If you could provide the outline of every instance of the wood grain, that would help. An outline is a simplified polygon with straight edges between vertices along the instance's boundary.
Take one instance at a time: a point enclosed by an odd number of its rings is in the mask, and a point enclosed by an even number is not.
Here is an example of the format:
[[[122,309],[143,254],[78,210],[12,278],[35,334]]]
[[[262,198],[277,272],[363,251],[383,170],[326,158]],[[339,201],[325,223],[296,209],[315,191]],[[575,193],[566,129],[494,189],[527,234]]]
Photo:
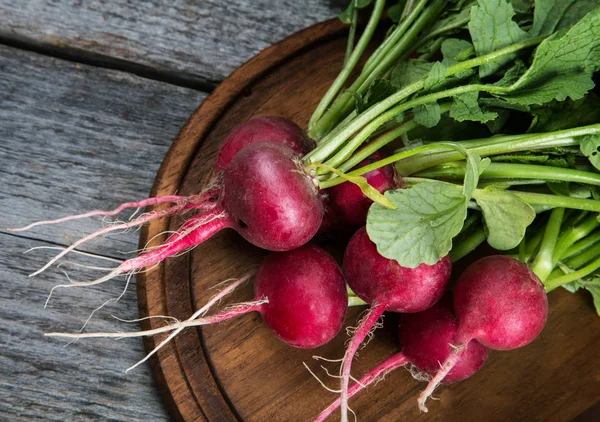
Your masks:
[[[0,228],[20,226],[35,221],[98,209],[109,209],[123,202],[142,199],[148,196],[152,179],[172,140],[191,112],[207,94],[137,77],[125,73],[76,64],[10,48],[0,46],[1,77],[0,82],[0,150],[2,188],[0,192]],[[21,235],[65,245],[101,227],[100,219],[85,219],[56,226],[42,226]],[[100,242],[89,242],[82,250],[123,258],[119,252],[137,249],[135,234],[111,236]]]
[[[415,399],[423,386],[411,379],[406,371],[395,371],[385,382],[353,400],[351,406],[364,421],[426,420],[445,421],[568,420],[594,413],[600,389],[600,362],[595,356],[600,346],[600,321],[586,296],[559,291],[550,294],[551,316],[543,335],[534,343],[517,351],[493,353],[483,370],[471,379],[439,390],[440,402],[432,402],[430,415],[419,415]],[[170,409],[178,419],[267,421],[310,420],[336,396],[325,392],[302,366],[304,361],[323,378],[328,378],[313,357],[341,358],[346,334],[342,333],[330,344],[315,350],[291,349],[275,339],[257,315],[250,315],[212,327],[186,331],[159,354],[153,365],[162,385],[172,398]],[[318,42],[310,32],[303,32],[262,53],[237,71],[218,88],[192,116],[173,145],[158,175],[153,192],[157,194],[179,187],[182,193],[197,192],[210,176],[218,145],[233,126],[255,115],[280,114],[304,125],[343,60],[344,42],[334,26],[328,39],[323,25],[315,27],[324,41]],[[186,318],[214,294],[213,286],[230,277],[243,275],[252,264],[259,263],[263,252],[246,244],[234,232],[223,232],[183,257],[170,259],[156,270],[140,276],[139,296],[142,315],[167,312],[179,318]],[[396,350],[396,317],[388,314],[385,327],[360,355],[353,369],[357,377]],[[151,225],[142,236],[142,242],[167,228],[175,229],[182,221],[175,219]],[[247,286],[232,295],[228,303],[252,299],[251,286]],[[360,310],[354,309],[346,322],[354,326]],[[336,379],[327,383],[336,389]],[[303,42],[308,48],[297,50]]]
[[[346,0],[273,1],[269,0],[194,0],[141,2],[137,1],[120,1],[24,0],[20,1],[0,0],[0,39],[15,40],[41,47],[75,50],[78,55],[93,54],[110,62],[116,59],[142,65],[149,69],[192,82],[218,83],[240,65],[263,49],[289,35],[312,24],[335,16],[348,4]]]
[[[4,421],[31,421],[104,420],[137,421],[141,420],[164,421],[169,420],[150,370],[146,365],[126,374],[124,370],[145,355],[140,339],[80,341],[65,347],[66,341],[43,337],[43,333],[50,331],[77,331],[93,309],[109,298],[119,296],[124,286],[124,279],[99,287],[58,290],[45,310],[44,303],[52,286],[67,281],[61,272],[53,271],[34,279],[27,278],[28,268],[40,266],[49,257],[48,253],[23,255],[22,251],[30,247],[49,244],[0,233],[0,278],[2,285],[0,292],[0,395],[0,418]],[[138,314],[133,282],[128,292],[117,305],[109,306],[90,322],[89,329],[107,331],[125,331],[138,329],[138,325],[118,322],[110,317],[112,312],[122,318],[135,319]],[[97,275],[95,271],[77,269],[78,276],[91,278]]]
[[[0,52],[0,224],[1,230],[45,218],[53,218],[97,208],[112,207],[131,198],[147,198],[155,174],[172,140],[189,115],[206,94],[133,76],[126,73],[85,66],[2,46]],[[125,279],[120,278],[97,289],[58,290],[46,311],[43,305],[51,287],[68,281],[56,268],[30,280],[27,275],[43,265],[52,255],[51,251],[22,252],[31,247],[65,245],[101,226],[100,219],[88,219],[58,226],[40,228],[17,235],[0,233],[0,279],[2,285],[0,299],[0,420],[169,420],[149,368],[144,365],[128,375],[123,370],[145,356],[141,340],[78,342],[64,349],[64,341],[42,337],[43,332],[51,330],[77,331],[92,311],[104,301],[121,294]],[[138,317],[134,279],[129,291],[117,305],[109,306],[94,317],[89,328],[108,331],[137,329],[140,325],[120,323],[110,317],[111,313],[129,319]],[[104,256],[123,257],[119,252],[137,249],[138,233],[131,232],[91,243],[82,249]],[[96,279],[98,272],[75,270],[63,266],[78,280]],[[84,261],[93,265],[117,265],[103,260]]]

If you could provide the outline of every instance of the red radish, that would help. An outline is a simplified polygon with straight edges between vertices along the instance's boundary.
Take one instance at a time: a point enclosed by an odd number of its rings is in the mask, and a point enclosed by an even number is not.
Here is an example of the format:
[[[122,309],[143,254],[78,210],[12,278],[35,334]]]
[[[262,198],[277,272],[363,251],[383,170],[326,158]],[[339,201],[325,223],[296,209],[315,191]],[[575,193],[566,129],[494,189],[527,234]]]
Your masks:
[[[452,310],[452,302],[450,297],[446,296],[432,307],[421,312],[402,315],[399,330],[400,343],[403,347],[402,351],[391,356],[364,376],[356,383],[349,388],[348,393],[349,398],[396,368],[412,364],[420,371],[425,372],[427,376],[433,376],[439,368],[439,363],[445,360],[452,350],[451,344],[458,328],[458,322]],[[444,377],[444,382],[449,383],[456,382],[470,377],[480,369],[487,359],[488,349],[479,343],[473,340],[452,371]],[[316,417],[315,422],[323,421],[342,404],[340,397]]]
[[[274,143],[262,142],[252,144],[243,149],[228,165],[223,172],[223,193],[212,210],[203,213],[189,219],[161,245],[134,258],[127,260],[104,276],[96,280],[59,285],[52,288],[96,285],[121,274],[127,273],[157,264],[167,258],[202,243],[218,232],[226,228],[233,228],[254,245],[273,251],[282,251],[295,249],[303,245],[313,237],[319,228],[323,214],[323,206],[316,186],[311,177],[305,173],[297,155],[288,147]],[[42,271],[58,259],[56,257],[33,275]]]
[[[547,297],[542,283],[527,265],[513,258],[499,255],[482,258],[470,265],[459,278],[454,293],[454,307],[460,323],[453,342],[456,346],[454,352],[449,355],[437,373],[420,396],[418,401],[420,409],[426,412],[425,401],[448,372],[452,370],[473,339],[489,348],[499,350],[509,350],[519,348],[533,341],[544,327],[548,313]]]
[[[267,141],[287,145],[299,155],[305,154],[314,148],[315,144],[293,121],[277,116],[263,116],[253,118],[233,129],[220,147],[216,165],[215,173],[219,174],[240,150],[251,143]],[[196,209],[202,211],[212,208],[221,190],[220,183],[217,178],[200,193],[188,196],[171,195],[149,198],[140,201],[123,203],[113,210],[96,210],[82,214],[65,217],[60,219],[39,221],[18,229],[9,229],[9,231],[24,231],[40,225],[56,224],[77,219],[98,216],[108,217],[117,215],[127,208],[141,209],[150,206],[169,203],[176,204],[165,210],[150,212],[141,217],[127,223],[109,226],[105,229],[98,231],[81,240],[86,241],[110,231],[126,229],[144,224],[153,219],[175,214],[191,209]]]
[[[187,327],[213,324],[254,311],[260,312],[264,320],[276,336],[289,345],[300,348],[316,348],[328,342],[341,330],[348,307],[348,298],[343,273],[332,256],[322,249],[311,243],[295,250],[284,252],[274,252],[268,255],[256,274],[254,285],[255,297],[253,301],[235,305],[215,315],[197,319],[198,313],[188,320],[152,330],[128,333],[80,333],[76,334],[58,333],[50,333],[46,336],[74,338],[97,337],[134,337],[150,335],[177,330]]]
[[[360,188],[356,185],[350,182],[346,182],[329,188],[325,191],[329,197],[329,206],[326,210],[326,215],[324,219],[324,224],[334,228],[339,228],[354,230],[359,227],[366,224],[366,219],[369,208],[373,202],[371,199],[364,195]],[[370,185],[382,193],[395,187],[394,169],[392,165],[388,165],[364,174],[363,176]],[[366,166],[380,160],[384,159],[387,155],[381,152],[375,152],[357,166],[357,168]]]
[[[241,149],[248,145],[258,142],[272,142],[282,144],[288,146],[298,155],[304,155],[316,146],[315,141],[309,138],[306,134],[300,127],[290,120],[277,116],[263,116],[253,118],[232,130],[222,145],[217,156],[216,165],[216,172],[223,170]]]
[[[168,257],[196,246],[224,228],[234,228],[252,243],[265,249],[279,251],[292,249],[301,246],[314,236],[322,220],[323,206],[314,181],[305,173],[299,156],[293,151],[302,151],[312,146],[311,142],[294,123],[278,117],[260,117],[252,120],[234,130],[233,134],[225,142],[218,160],[219,167],[227,162],[226,168],[220,170],[218,177],[204,192],[189,197],[169,196],[124,204],[113,211],[99,211],[45,223],[53,223],[93,215],[114,215],[126,208],[166,203],[175,201],[175,205],[161,211],[153,211],[134,220],[102,229],[79,240],[64,250],[31,276],[37,275],[66,254],[92,238],[120,229],[135,227],[156,218],[190,210],[201,210],[201,214],[191,217],[160,246],[125,262],[100,279],[89,282],[79,282],[55,287],[78,286],[97,284],[121,274],[139,270],[158,263]],[[245,152],[242,160],[231,159],[238,148]],[[262,135],[264,139],[277,140],[281,142],[260,142],[260,129],[265,131]],[[249,136],[245,143],[242,137],[244,133]]]
[[[432,266],[423,264],[415,268],[407,268],[400,266],[397,262],[383,257],[377,252],[375,244],[369,239],[365,226],[354,234],[346,248],[343,265],[348,284],[358,297],[372,306],[357,328],[347,349],[342,363],[341,402],[342,421],[347,421],[348,385],[352,360],[358,348],[384,311],[400,312],[405,313],[420,312],[434,305],[442,296],[451,274],[451,261],[448,255]]]

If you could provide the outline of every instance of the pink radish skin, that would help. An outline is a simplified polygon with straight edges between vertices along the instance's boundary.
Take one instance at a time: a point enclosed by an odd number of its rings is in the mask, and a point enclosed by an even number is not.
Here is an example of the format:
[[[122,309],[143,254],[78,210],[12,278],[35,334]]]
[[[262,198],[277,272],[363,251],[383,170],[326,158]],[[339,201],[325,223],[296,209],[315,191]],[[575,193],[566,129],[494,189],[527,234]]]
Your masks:
[[[358,186],[350,182],[346,182],[339,185],[333,186],[326,191],[329,195],[331,199],[331,217],[348,228],[355,229],[365,224],[368,211],[373,201],[364,195]],[[394,174],[394,166],[388,165],[364,174],[364,176],[369,184],[382,193],[395,187]],[[357,168],[363,167],[385,158],[387,156],[381,152],[376,152],[360,163]]]
[[[418,402],[420,409],[426,412],[425,402],[443,378],[456,364],[465,350],[466,345],[475,340],[487,347],[498,350],[510,350],[524,346],[534,340],[544,327],[548,313],[547,297],[542,283],[526,264],[510,257],[497,255],[482,258],[470,265],[459,278],[454,293],[454,307],[460,323],[453,343],[456,347],[455,351],[447,358],[437,373],[420,396]]]
[[[343,266],[351,288],[361,299],[370,304],[385,304],[385,309],[392,312],[410,313],[422,311],[432,306],[441,298],[449,280],[451,269],[451,260],[447,255],[434,265],[421,265],[415,268],[406,268],[401,266],[395,261],[385,258],[378,253],[375,245],[369,238],[365,227],[361,227],[352,237],[346,249]]]
[[[397,262],[383,257],[377,252],[375,244],[369,239],[365,226],[354,234],[346,248],[343,265],[348,284],[358,297],[372,306],[357,328],[344,356],[342,364],[341,405],[342,422],[347,422],[348,387],[352,360],[360,345],[384,311],[401,312],[405,313],[422,311],[432,306],[441,298],[450,278],[451,270],[451,260],[447,255],[434,265],[421,265],[413,269],[400,266]]]
[[[452,302],[450,297],[446,296],[432,307],[421,312],[402,315],[399,330],[400,343],[403,347],[402,351],[391,356],[368,373],[349,388],[348,393],[349,398],[395,369],[409,364],[413,364],[428,375],[433,376],[439,368],[439,363],[445,360],[452,351],[451,343],[458,329],[458,322],[452,311]],[[487,359],[488,349],[477,342],[473,340],[454,368],[444,379],[444,383],[452,383],[468,378],[477,372],[483,365]],[[317,417],[313,422],[322,422],[341,405],[341,398],[338,398]]]
[[[277,143],[288,146],[298,155],[303,155],[312,150],[316,145],[314,141],[306,135],[306,134],[300,127],[290,120],[277,116],[262,116],[253,118],[232,130],[226,138],[219,151],[216,162],[216,172],[221,171],[231,162],[237,153],[245,147],[253,143],[262,142],[270,142]]]
[[[314,348],[325,344],[335,337],[342,327],[348,307],[348,297],[344,277],[341,270],[331,255],[318,247],[310,244],[289,252],[273,253],[267,257],[256,276],[255,284],[255,294],[257,298],[265,297],[269,299],[269,303],[262,305],[261,313],[265,322],[281,340],[292,346],[302,348]]]
[[[443,361],[452,353],[452,345],[459,326],[458,320],[452,311],[452,297],[446,296],[432,307],[422,312],[411,314],[402,314],[401,319],[399,333],[400,342],[403,346],[403,352],[414,365],[431,376],[435,375]],[[487,359],[488,349],[477,341],[471,340],[455,366],[445,377],[443,382],[451,383],[463,380],[471,376],[481,368]]]
[[[289,148],[277,143],[254,143],[241,150],[224,171],[224,186],[223,203],[236,230],[252,244],[271,251],[282,251],[296,248],[306,243],[315,235],[321,224],[324,210],[316,185],[304,172],[298,156]]]

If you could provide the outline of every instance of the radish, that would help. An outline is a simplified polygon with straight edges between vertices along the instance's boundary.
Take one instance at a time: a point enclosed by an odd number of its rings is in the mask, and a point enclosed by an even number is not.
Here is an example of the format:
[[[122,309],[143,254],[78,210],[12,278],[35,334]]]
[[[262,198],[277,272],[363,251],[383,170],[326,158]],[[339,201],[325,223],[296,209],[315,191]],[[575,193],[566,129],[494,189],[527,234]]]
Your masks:
[[[418,403],[421,410],[427,412],[425,402],[440,382],[455,366],[473,339],[489,348],[499,350],[509,350],[519,348],[533,341],[544,327],[548,313],[548,303],[543,284],[527,265],[513,258],[499,255],[482,258],[470,265],[459,278],[454,293],[454,303],[456,314],[460,323],[453,342],[455,351],[447,357],[440,369],[419,397]]]
[[[365,226],[357,231],[351,239],[346,249],[343,264],[348,284],[358,297],[372,306],[359,324],[347,349],[342,362],[341,403],[342,421],[347,421],[348,385],[352,360],[358,348],[384,311],[408,313],[420,312],[434,305],[442,296],[451,274],[451,259],[446,256],[433,265],[422,264],[415,268],[406,268],[401,266],[395,261],[382,257],[377,251],[375,244],[369,239]]]
[[[263,116],[253,118],[233,129],[229,134],[219,150],[216,161],[216,172],[223,170],[241,149],[248,145],[258,142],[270,142],[279,143],[288,146],[298,155],[302,155],[313,149],[316,145],[314,141],[306,135],[306,134],[300,127],[290,120],[277,116]]]
[[[126,261],[103,277],[90,282],[80,282],[56,286],[60,287],[99,284],[118,275],[135,271],[158,263],[168,257],[196,246],[224,228],[233,228],[249,241],[262,248],[278,251],[288,250],[301,246],[313,237],[320,225],[323,213],[323,207],[315,182],[304,170],[297,152],[304,152],[312,146],[311,142],[294,123],[279,117],[263,117],[254,119],[235,129],[225,142],[217,160],[218,175],[210,186],[199,194],[186,197],[172,195],[123,204],[113,211],[94,211],[86,214],[64,218],[59,220],[36,223],[19,230],[25,230],[39,224],[50,224],[95,215],[115,215],[126,208],[176,202],[173,206],[161,211],[153,211],[127,223],[117,224],[100,230],[77,241],[56,256],[31,276],[39,274],[63,256],[89,240],[115,230],[131,228],[160,217],[195,209],[203,212],[190,218],[159,247]],[[245,151],[241,160],[234,159],[241,151]],[[281,142],[261,142],[261,139],[277,140]]]
[[[402,351],[391,356],[364,376],[348,389],[349,398],[384,376],[396,368],[411,364],[415,366],[417,370],[424,372],[427,377],[433,376],[439,368],[439,363],[445,360],[452,350],[451,344],[458,328],[458,322],[452,310],[452,302],[448,295],[430,308],[421,312],[410,314],[402,314],[399,329],[400,342],[403,347]],[[473,339],[468,348],[458,361],[456,366],[446,375],[443,381],[447,383],[453,383],[470,377],[480,369],[487,359],[488,349]],[[339,398],[316,417],[315,422],[321,422],[340,406],[341,399]]]
[[[324,200],[325,208],[325,213],[320,233],[324,234],[330,231],[353,231],[357,228],[366,224],[366,219],[369,208],[374,201],[365,195],[357,185],[349,182],[341,183],[324,191],[327,195]],[[371,171],[363,175],[370,185],[382,193],[395,187],[395,173],[392,165],[387,165]],[[383,159],[388,155],[378,151],[372,154],[366,159],[360,162],[356,168],[362,167]]]
[[[187,320],[152,330],[127,333],[48,333],[47,336],[73,338],[108,337],[135,337],[152,335],[170,331],[178,332],[185,327],[209,325],[223,321],[254,311],[260,312],[264,320],[278,338],[291,346],[299,348],[313,348],[321,346],[335,337],[342,327],[348,307],[348,297],[343,273],[333,257],[321,248],[310,243],[294,250],[285,252],[273,252],[267,256],[256,274],[254,285],[255,296],[253,301],[234,305],[217,314],[202,318],[196,318],[201,314],[197,313]],[[233,289],[228,287],[227,294]]]

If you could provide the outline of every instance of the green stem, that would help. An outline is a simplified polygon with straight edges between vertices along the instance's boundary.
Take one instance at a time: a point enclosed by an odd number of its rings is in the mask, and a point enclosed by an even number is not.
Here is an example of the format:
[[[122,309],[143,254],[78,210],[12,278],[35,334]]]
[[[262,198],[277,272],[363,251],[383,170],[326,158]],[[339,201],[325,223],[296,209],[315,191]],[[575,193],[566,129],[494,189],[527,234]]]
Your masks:
[[[355,103],[354,97],[350,92],[364,94],[372,81],[376,77],[381,75],[390,66],[408,49],[424,26],[435,17],[445,2],[445,0],[436,0],[434,8],[430,6],[423,16],[419,16],[429,0],[419,0],[412,11],[396,28],[384,43],[374,52],[365,65],[361,73],[348,89],[349,92],[342,93],[330,108],[316,120],[310,120],[314,124],[310,128],[309,133],[313,138],[320,139],[326,134],[342,119],[351,111]],[[416,17],[420,18],[415,22]]]
[[[577,242],[568,248],[561,257],[561,259],[565,259],[570,258],[580,253],[593,245],[598,242],[600,242],[600,232],[597,232]]]
[[[411,95],[424,88],[425,77],[407,86],[383,100],[374,105],[361,114],[343,129],[336,137],[324,142],[304,157],[304,162],[323,162],[357,132],[362,128],[367,125],[387,110],[399,103]],[[499,58],[526,48],[534,46],[540,43],[546,37],[537,37],[531,39],[519,42],[485,55],[461,62],[455,64],[447,68],[446,76],[450,76],[463,71],[494,61]],[[503,87],[496,87],[491,89],[497,91],[502,91]],[[370,127],[371,133],[378,127]],[[383,120],[380,124],[386,123]]]
[[[479,227],[471,234],[464,239],[459,240],[458,244],[453,247],[450,253],[451,258],[452,262],[456,262],[473,251],[486,240],[486,236],[483,227]]]
[[[431,32],[420,38],[418,42],[413,46],[413,51],[417,50],[429,40],[450,31],[461,28],[468,24],[470,20],[470,15],[465,18],[461,20],[457,20],[452,24],[445,27],[440,28],[437,30]]]
[[[511,191],[510,192],[516,195],[531,205],[544,205],[554,207],[559,207],[597,212],[600,212],[600,201],[591,199],[584,199],[560,196],[556,195],[517,191]]]
[[[539,278],[543,283],[552,271],[554,267],[553,258],[555,248],[559,234],[565,210],[564,208],[557,208],[551,211],[551,214],[545,230],[540,248],[532,265],[531,264],[531,269]]]
[[[380,126],[406,111],[414,108],[418,106],[434,102],[441,99],[460,95],[465,93],[477,91],[496,92],[494,93],[504,92],[508,92],[509,88],[490,85],[476,84],[462,86],[422,96],[410,101],[396,106],[378,116],[349,141],[330,159],[325,162],[330,166],[336,167],[349,158],[353,152],[360,147],[362,143],[368,139]]]
[[[358,297],[357,296],[353,296],[348,298],[348,307],[369,305],[367,303]]]
[[[574,268],[578,268],[586,264],[600,256],[600,244],[598,244],[576,256],[564,261],[564,263],[567,267]]]
[[[403,124],[380,135],[366,146],[362,148],[349,159],[340,166],[339,169],[344,172],[348,171],[372,154],[403,135],[420,126],[412,119]],[[440,112],[443,114],[449,111],[451,105],[447,103],[440,106]]]
[[[526,251],[525,255],[530,258],[538,249],[542,239],[544,232],[541,230],[537,230],[534,234],[530,239],[526,246]]]
[[[344,67],[346,66],[354,48],[354,45],[356,33],[358,17],[358,9],[354,6],[352,13],[350,27],[347,41],[345,57],[344,58]]]
[[[312,127],[321,117],[333,99],[343,87],[346,81],[359,61],[374,33],[380,20],[385,4],[385,0],[376,0],[370,19],[365,29],[352,53],[348,59],[346,64],[318,105],[309,122],[309,127]]]
[[[553,261],[555,265],[559,260],[564,259],[565,252],[576,242],[584,238],[598,227],[600,223],[598,220],[598,215],[593,214],[589,216],[582,222],[573,227],[568,228],[559,238],[556,245]]]
[[[600,268],[600,258],[598,258],[590,264],[583,268],[577,271],[554,278],[548,280],[544,283],[547,292],[551,291],[558,287],[571,282],[576,281],[594,272]]]
[[[552,132],[537,134],[495,136],[490,138],[484,138],[459,142],[466,148],[482,156],[502,154],[506,153],[559,147],[576,146],[580,145],[576,137],[600,133],[600,124],[594,124],[573,129],[569,129]],[[461,154],[455,151],[445,151],[437,154],[430,154],[414,157],[397,164],[396,168],[400,175],[409,175],[422,170],[452,161],[459,161],[465,158]]]
[[[492,163],[480,174],[480,179],[487,178],[496,178],[500,179],[505,178],[540,179],[548,181],[561,181],[574,182],[600,186],[600,174],[568,168],[556,167],[542,165],[526,164],[500,163]],[[415,174],[416,177],[463,179],[466,171],[466,162],[452,162],[421,171]]]
[[[575,138],[579,136],[600,133],[600,124],[595,124],[574,129],[531,135],[506,135],[459,142],[470,151],[482,156],[496,155],[511,152],[525,151],[558,147],[575,146],[580,144]],[[401,176],[405,176],[420,170],[452,161],[458,161],[464,159],[464,155],[460,152],[455,150],[448,151],[449,148],[442,143],[434,143],[408,149],[381,160],[348,173],[351,176],[360,175],[387,165],[397,162],[396,169]],[[327,188],[345,182],[337,177],[320,182],[320,187]]]

